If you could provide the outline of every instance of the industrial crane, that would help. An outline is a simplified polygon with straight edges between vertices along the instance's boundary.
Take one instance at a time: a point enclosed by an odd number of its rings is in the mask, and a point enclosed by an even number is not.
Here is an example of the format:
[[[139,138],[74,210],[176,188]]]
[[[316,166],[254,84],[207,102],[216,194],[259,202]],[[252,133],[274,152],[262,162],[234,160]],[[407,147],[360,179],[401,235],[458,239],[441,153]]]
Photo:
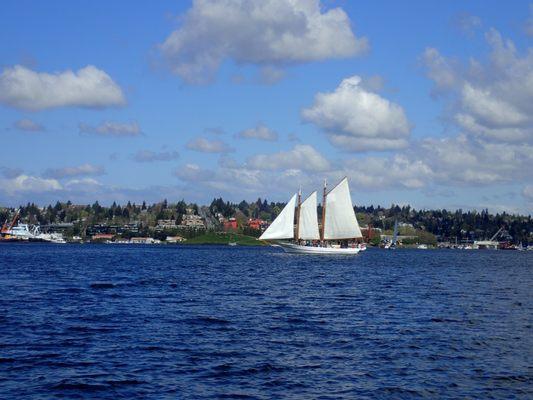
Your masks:
[[[15,214],[10,224],[8,226],[8,221],[6,220],[1,229],[0,233],[3,234],[9,233],[16,224],[19,218],[20,214],[20,209],[18,209]]]
[[[503,229],[503,227],[502,227],[492,236],[494,237],[491,237],[490,241],[494,241],[496,238],[500,233]]]

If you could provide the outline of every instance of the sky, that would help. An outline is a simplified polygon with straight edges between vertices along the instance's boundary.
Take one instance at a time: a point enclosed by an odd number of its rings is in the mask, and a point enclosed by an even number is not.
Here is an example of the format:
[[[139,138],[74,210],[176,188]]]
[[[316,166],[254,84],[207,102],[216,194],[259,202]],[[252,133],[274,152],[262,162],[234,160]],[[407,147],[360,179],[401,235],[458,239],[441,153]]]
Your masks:
[[[321,189],[325,178],[330,188],[347,175],[355,205],[409,204],[416,208],[472,209],[531,214],[533,205],[533,3],[526,1],[505,2],[492,0],[450,2],[419,0],[410,2],[326,0],[217,0],[139,2],[6,0],[0,12],[0,205],[11,206],[32,202],[42,205],[70,200],[75,203],[180,200],[208,204],[216,196],[232,201],[264,199],[286,202],[300,186],[305,194]]]

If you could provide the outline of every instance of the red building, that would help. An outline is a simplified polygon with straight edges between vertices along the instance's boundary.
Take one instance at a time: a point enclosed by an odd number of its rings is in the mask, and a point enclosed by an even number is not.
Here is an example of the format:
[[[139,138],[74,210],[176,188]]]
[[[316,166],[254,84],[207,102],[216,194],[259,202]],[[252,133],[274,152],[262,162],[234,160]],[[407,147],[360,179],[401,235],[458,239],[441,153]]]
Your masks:
[[[229,218],[228,220],[224,221],[224,230],[228,231],[229,230],[237,230],[237,220],[234,218]]]
[[[116,236],[113,234],[94,234],[91,239],[94,241],[103,240],[111,240]]]
[[[258,219],[250,218],[248,221],[248,227],[252,229],[259,230],[266,224],[266,222],[260,219]]]

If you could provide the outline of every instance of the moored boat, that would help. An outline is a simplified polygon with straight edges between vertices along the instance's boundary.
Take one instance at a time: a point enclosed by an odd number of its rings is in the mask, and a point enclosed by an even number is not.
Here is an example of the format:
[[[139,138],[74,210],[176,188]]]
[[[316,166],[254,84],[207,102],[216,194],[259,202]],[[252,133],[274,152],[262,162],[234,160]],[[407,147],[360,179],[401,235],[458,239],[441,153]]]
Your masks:
[[[19,221],[20,212],[18,209],[13,219],[11,222],[6,221],[3,225],[0,231],[0,242],[41,242],[60,243],[62,244],[66,242],[61,233],[41,233],[39,225],[32,225],[21,223]]]

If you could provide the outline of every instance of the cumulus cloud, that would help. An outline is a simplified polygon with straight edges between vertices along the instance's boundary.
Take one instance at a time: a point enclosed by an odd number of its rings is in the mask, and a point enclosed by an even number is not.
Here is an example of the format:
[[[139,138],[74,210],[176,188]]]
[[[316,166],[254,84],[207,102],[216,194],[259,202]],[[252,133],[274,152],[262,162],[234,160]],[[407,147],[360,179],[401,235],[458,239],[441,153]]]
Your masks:
[[[485,36],[490,49],[489,60],[485,64],[477,60],[470,60],[468,66],[462,66],[441,55],[436,49],[426,49],[423,58],[428,77],[434,81],[437,88],[450,95],[453,118],[457,125],[474,136],[488,140],[510,142],[533,142],[533,52],[529,48],[525,55],[520,55],[512,41],[503,39],[499,32],[491,28]]]
[[[16,121],[14,124],[15,129],[22,131],[31,132],[38,132],[45,131],[45,127],[41,124],[29,119],[23,119]]]
[[[372,189],[396,188],[409,189],[418,189],[424,187],[433,177],[434,173],[428,164],[423,160],[417,159],[413,159],[402,154],[398,154],[393,156],[385,158],[381,157],[366,157],[362,159],[355,159],[347,160],[344,164],[341,173],[337,173],[336,176],[345,175],[357,186]]]
[[[366,51],[368,47],[367,38],[357,38],[352,31],[349,16],[340,8],[324,10],[319,0],[276,0],[253,2],[246,0],[195,0],[191,8],[182,16],[182,22],[179,28],[170,34],[160,46],[161,52],[173,72],[189,83],[203,83],[212,79],[222,62],[228,58],[239,64],[253,64],[262,66],[275,67],[333,58],[340,58],[356,56]],[[266,73],[270,78],[279,79],[271,71]]]
[[[102,204],[110,204],[114,201],[124,204],[129,201],[140,203],[144,200],[151,202],[160,201],[164,198],[185,198],[191,201],[203,200],[198,196],[198,190],[186,191],[183,187],[169,186],[151,186],[139,188],[128,188],[115,185],[109,185],[98,182],[95,178],[86,177],[69,179],[62,183],[54,179],[46,179],[20,173],[17,177],[6,179],[0,178],[0,203],[15,206],[31,201],[41,205],[52,204],[58,201],[65,201],[70,200],[76,204],[84,204],[91,203],[97,200]]]
[[[54,191],[58,191],[62,189],[61,183],[54,179],[48,179],[22,174],[15,177],[6,179],[0,179],[1,190],[11,196],[21,193],[40,193]]]
[[[256,127],[244,130],[236,134],[237,137],[242,138],[249,138],[262,140],[269,141],[275,141],[279,138],[277,132],[273,131],[263,124],[258,124]]]
[[[452,88],[457,84],[459,80],[457,68],[454,61],[446,58],[441,55],[437,49],[433,48],[426,48],[421,58],[422,62],[425,66],[427,75],[435,84],[438,89],[447,89]]]
[[[397,139],[389,138],[385,139],[379,138],[371,138],[353,137],[342,135],[330,134],[329,137],[330,142],[335,146],[344,151],[357,152],[370,150],[377,151],[384,151],[404,149],[407,145],[406,139],[402,138]]]
[[[353,151],[382,150],[391,150],[406,147],[411,128],[402,107],[384,98],[377,94],[364,89],[361,85],[362,79],[357,75],[343,80],[333,92],[317,93],[314,103],[311,107],[303,109],[301,114],[303,119],[320,127],[328,136],[332,144],[344,150]]]
[[[179,153],[176,151],[166,151],[156,152],[149,150],[139,150],[133,157],[134,160],[138,162],[149,162],[166,161],[170,161],[175,160],[179,158]]]
[[[0,103],[12,107],[34,111],[52,108],[72,106],[90,108],[100,108],[114,106],[123,106],[126,102],[125,97],[121,89],[111,78],[108,74],[91,65],[74,72],[70,70],[55,73],[35,72],[23,66],[17,65],[10,68],[5,68],[0,76]]]
[[[142,132],[137,122],[121,123],[110,121],[105,121],[96,126],[83,123],[79,123],[79,130],[80,134],[89,134],[101,136],[116,137],[133,137],[141,135]]]
[[[378,75],[370,75],[372,76],[362,77],[361,79],[360,86],[365,90],[372,92],[378,92],[382,91],[385,85],[385,80],[382,76]]]
[[[68,181],[64,184],[64,188],[69,191],[93,193],[104,186],[94,178],[82,178],[80,179],[72,179]]]
[[[233,149],[224,142],[220,140],[210,140],[206,138],[202,137],[197,138],[192,140],[187,143],[186,147],[191,150],[206,153],[226,153],[234,151]]]
[[[422,141],[418,150],[417,156],[424,159],[434,172],[434,178],[437,182],[453,186],[464,185],[487,185],[504,182],[512,183],[527,179],[528,173],[533,167],[533,146],[526,144],[495,143],[476,139],[472,139],[464,135],[460,135],[456,137],[438,139],[434,138],[427,138]]]
[[[66,167],[54,169],[48,169],[44,172],[43,176],[49,178],[60,179],[68,177],[84,176],[91,175],[95,176],[105,174],[105,169],[101,166],[97,166],[90,164],[86,163],[78,166],[70,167]]]
[[[310,145],[298,144],[292,150],[269,154],[258,154],[247,159],[247,165],[252,168],[260,170],[273,170],[296,169],[307,171],[324,171],[330,168],[330,164],[326,158]]]

